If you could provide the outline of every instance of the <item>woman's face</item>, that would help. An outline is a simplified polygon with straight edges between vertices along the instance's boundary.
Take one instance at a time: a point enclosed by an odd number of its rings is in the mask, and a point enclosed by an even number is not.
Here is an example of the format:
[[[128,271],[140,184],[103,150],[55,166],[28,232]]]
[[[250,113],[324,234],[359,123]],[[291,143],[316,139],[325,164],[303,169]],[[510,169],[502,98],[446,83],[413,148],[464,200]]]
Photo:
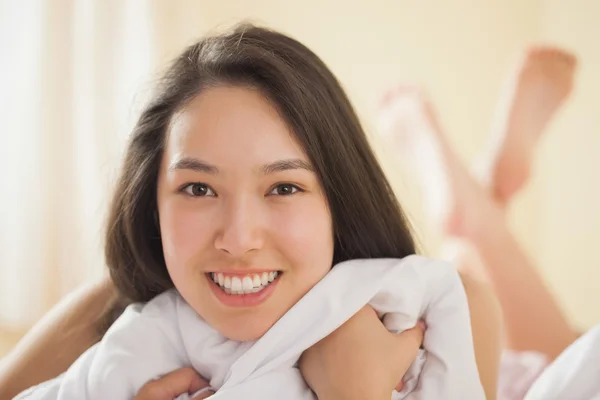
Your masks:
[[[333,233],[331,217],[323,191],[307,157],[274,107],[256,90],[239,87],[222,86],[204,90],[173,118],[168,134],[166,147],[159,174],[157,195],[160,227],[166,265],[176,288],[201,317],[228,338],[241,341],[258,339],[330,270],[333,256]]]

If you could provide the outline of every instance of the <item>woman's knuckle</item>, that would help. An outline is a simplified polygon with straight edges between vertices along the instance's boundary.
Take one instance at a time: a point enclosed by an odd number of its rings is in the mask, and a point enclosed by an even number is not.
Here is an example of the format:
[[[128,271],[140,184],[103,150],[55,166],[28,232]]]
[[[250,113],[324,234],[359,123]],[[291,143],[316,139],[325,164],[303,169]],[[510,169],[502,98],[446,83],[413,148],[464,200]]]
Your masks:
[[[138,393],[137,398],[139,398],[145,400],[154,400],[159,398],[160,393],[160,389],[156,384],[155,382],[150,382],[145,385],[142,388]]]

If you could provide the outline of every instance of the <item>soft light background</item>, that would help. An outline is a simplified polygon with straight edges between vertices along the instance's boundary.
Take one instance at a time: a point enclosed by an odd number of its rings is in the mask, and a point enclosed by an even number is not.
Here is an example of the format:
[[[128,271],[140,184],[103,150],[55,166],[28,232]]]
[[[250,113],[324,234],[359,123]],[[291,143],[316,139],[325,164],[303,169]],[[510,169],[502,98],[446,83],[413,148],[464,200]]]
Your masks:
[[[194,1],[190,0],[45,0],[0,0],[0,331],[24,331],[63,295],[84,281],[99,277],[103,269],[102,248],[103,218],[125,138],[159,70],[186,45],[204,33],[246,19],[276,28],[295,36],[319,54],[343,82],[368,129],[372,132],[377,100],[386,87],[399,81],[425,84],[440,112],[450,140],[465,163],[473,161],[484,144],[502,80],[512,62],[527,45],[539,42],[560,44],[574,51],[581,61],[575,93],[548,131],[538,153],[534,178],[511,210],[511,225],[576,324],[584,328],[600,322],[600,250],[600,180],[600,2],[593,0],[466,0],[428,1],[388,0],[305,0],[301,1],[253,0]],[[397,191],[419,229],[420,239],[432,255],[438,250],[439,238],[426,230],[413,180],[401,174],[395,155],[373,138],[373,142]]]

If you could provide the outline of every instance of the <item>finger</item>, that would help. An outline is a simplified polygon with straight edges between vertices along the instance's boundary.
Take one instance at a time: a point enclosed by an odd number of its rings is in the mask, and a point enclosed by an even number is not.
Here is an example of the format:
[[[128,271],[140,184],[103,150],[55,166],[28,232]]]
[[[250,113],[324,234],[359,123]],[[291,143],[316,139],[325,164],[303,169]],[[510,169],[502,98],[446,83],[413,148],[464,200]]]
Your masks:
[[[415,360],[423,343],[425,329],[426,329],[424,322],[419,321],[415,327],[404,331],[394,337],[394,349],[396,354],[395,361],[396,359],[395,365],[398,369],[399,376],[403,376],[407,372],[411,365]]]
[[[204,379],[192,368],[187,367],[174,371],[156,380],[148,382],[139,392],[136,396],[134,400],[170,400],[184,393],[193,393],[208,386],[208,382]]]
[[[363,307],[354,315],[359,315],[371,317],[378,315],[374,308],[369,305],[367,305]]]
[[[395,389],[397,392],[401,392],[404,386],[404,383],[402,379],[398,384]]]
[[[399,336],[403,338],[402,340],[406,340],[407,341],[411,340],[418,344],[418,346],[420,349],[423,343],[426,328],[426,324],[423,320],[419,320],[416,325],[412,328],[402,332]]]
[[[208,387],[201,390],[193,395],[192,400],[199,400],[206,399],[215,394],[215,391]]]

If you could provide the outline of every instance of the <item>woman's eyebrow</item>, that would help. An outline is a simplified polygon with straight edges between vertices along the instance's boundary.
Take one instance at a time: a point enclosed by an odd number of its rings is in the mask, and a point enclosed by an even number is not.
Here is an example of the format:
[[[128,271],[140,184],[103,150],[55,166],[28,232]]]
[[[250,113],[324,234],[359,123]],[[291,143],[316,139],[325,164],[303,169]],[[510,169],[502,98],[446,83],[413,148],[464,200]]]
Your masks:
[[[309,162],[301,159],[283,159],[267,164],[263,165],[260,169],[262,173],[266,175],[278,172],[289,170],[298,169],[302,169],[306,170],[310,172],[314,172],[314,169]]]
[[[198,172],[202,172],[214,175],[218,174],[219,172],[218,168],[208,163],[198,159],[189,157],[184,157],[176,160],[169,166],[169,170],[192,170]]]
[[[303,169],[314,173],[314,169],[309,162],[301,159],[283,159],[263,165],[259,170],[262,174],[266,175],[289,170],[299,169]],[[169,170],[190,170],[215,175],[219,173],[219,168],[199,159],[188,157],[183,157],[176,160],[169,166]]]

